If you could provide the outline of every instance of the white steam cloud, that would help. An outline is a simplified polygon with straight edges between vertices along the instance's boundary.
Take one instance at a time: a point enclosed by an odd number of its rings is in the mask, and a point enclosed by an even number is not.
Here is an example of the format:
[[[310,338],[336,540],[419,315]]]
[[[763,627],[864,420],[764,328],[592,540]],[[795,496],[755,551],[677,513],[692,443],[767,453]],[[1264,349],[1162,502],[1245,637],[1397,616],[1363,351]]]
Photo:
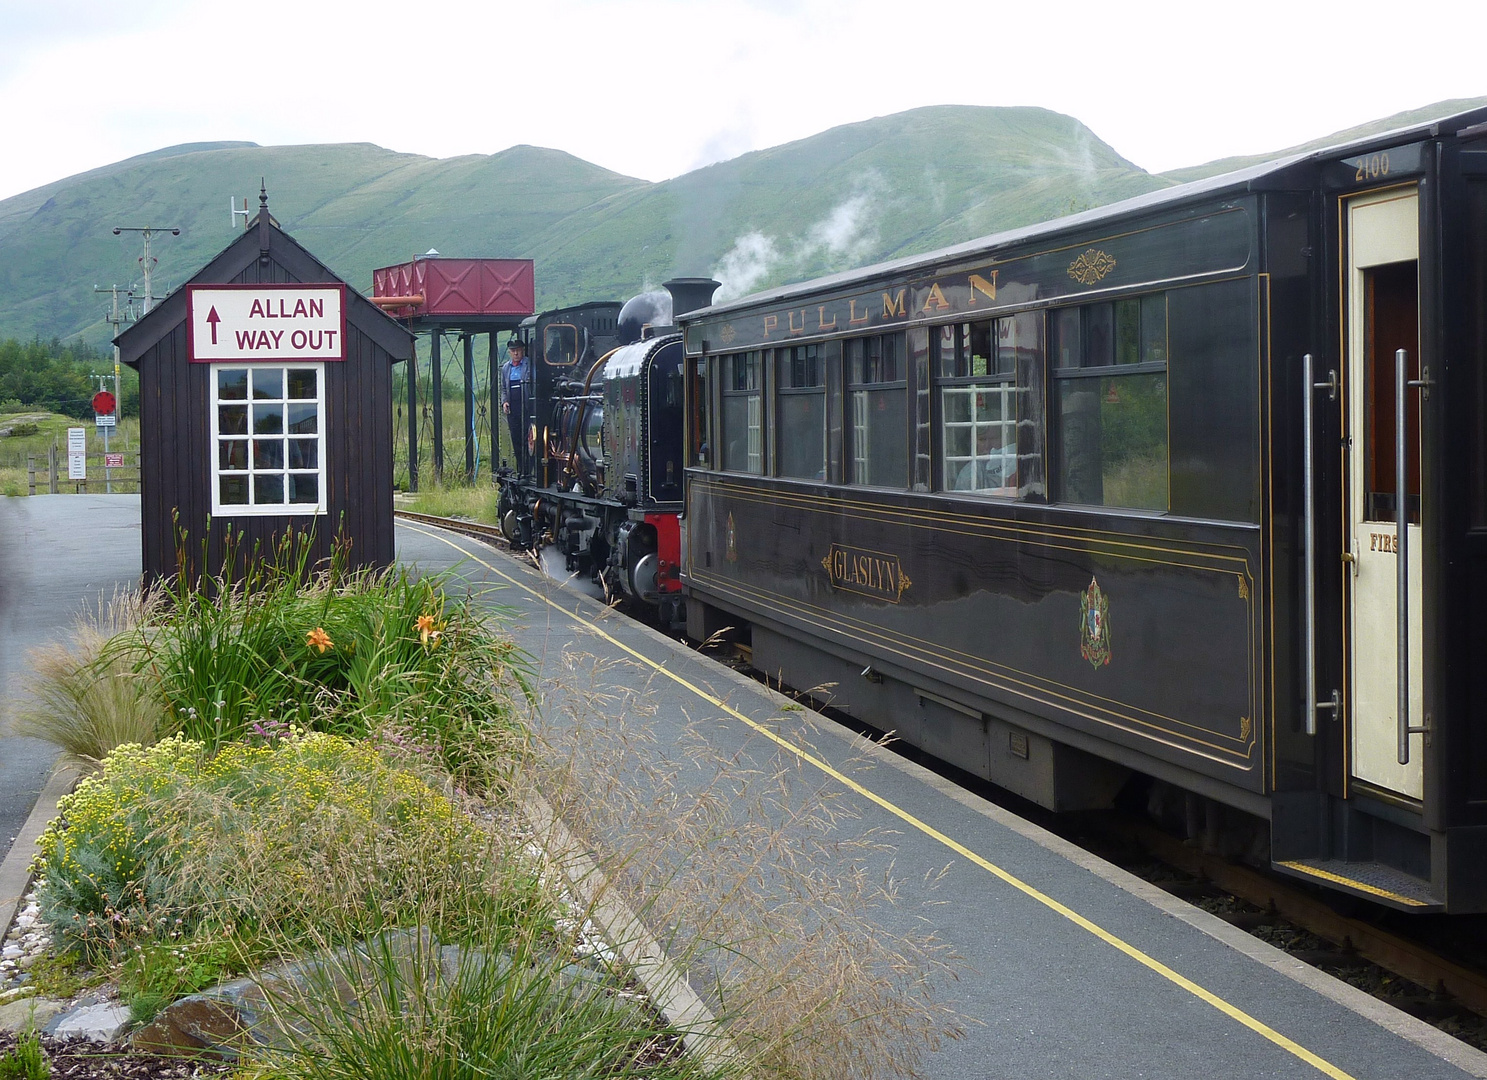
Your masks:
[[[768,278],[779,257],[774,241],[756,230],[738,238],[711,273],[721,284],[715,297],[716,302],[731,299],[750,293],[760,282]]]
[[[830,269],[840,269],[859,264],[869,258],[879,237],[875,223],[880,209],[883,180],[875,173],[869,173],[858,181],[854,193],[809,227],[804,237],[789,237],[779,240],[756,230],[741,235],[713,269],[712,276],[722,283],[715,299],[720,302],[746,295],[767,281],[818,266],[823,255]]]

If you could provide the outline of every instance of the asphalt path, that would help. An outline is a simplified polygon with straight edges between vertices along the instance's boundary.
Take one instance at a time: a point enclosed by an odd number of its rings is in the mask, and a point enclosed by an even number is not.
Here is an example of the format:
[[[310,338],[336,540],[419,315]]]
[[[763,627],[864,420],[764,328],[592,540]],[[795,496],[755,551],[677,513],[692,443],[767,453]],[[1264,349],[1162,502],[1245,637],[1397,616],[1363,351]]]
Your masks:
[[[39,740],[12,735],[11,728],[16,706],[24,695],[29,652],[38,646],[65,640],[79,619],[121,589],[137,586],[141,572],[140,500],[138,495],[58,495],[0,498],[0,860],[6,853],[41,791],[57,755],[55,747]]]
[[[842,831],[872,836],[875,849],[860,856],[865,875],[897,879],[900,903],[880,916],[884,937],[927,924],[965,960],[961,978],[945,991],[968,1021],[965,1037],[928,1056],[925,1073],[934,1078],[1189,1078],[1201,1076],[1374,1078],[1487,1076],[1487,1057],[984,801],[642,626],[607,614],[591,599],[564,590],[531,563],[423,525],[399,524],[400,560],[462,577],[475,596],[501,610],[506,626],[540,671],[544,723],[561,726],[577,711],[605,705],[616,722],[645,726],[658,755],[673,754],[662,784],[714,781],[698,767],[697,739],[708,740],[711,761],[731,762],[743,773],[834,797]],[[626,769],[620,783],[649,782],[654,773]]]

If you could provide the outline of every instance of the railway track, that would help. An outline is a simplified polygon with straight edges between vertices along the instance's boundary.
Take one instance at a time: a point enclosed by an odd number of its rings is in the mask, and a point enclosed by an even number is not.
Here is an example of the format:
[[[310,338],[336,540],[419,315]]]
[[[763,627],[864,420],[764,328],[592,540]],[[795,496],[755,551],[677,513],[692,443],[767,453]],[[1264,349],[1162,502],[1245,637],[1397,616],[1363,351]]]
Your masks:
[[[1134,816],[1112,812],[1061,818],[1032,809],[1040,824],[1059,833],[1314,966],[1320,967],[1439,1027],[1481,1049],[1487,1049],[1487,920],[1477,917],[1410,917],[1415,930],[1429,929],[1429,934],[1410,933],[1342,912],[1305,887],[1211,853]],[[507,543],[498,526],[396,509],[396,517],[439,527],[503,546]],[[978,788],[986,785],[911,751],[919,762]],[[747,669],[747,653],[740,653],[737,666]],[[1167,872],[1155,873],[1143,863],[1156,863]],[[1027,814],[1029,807],[1018,800],[1017,812]]]

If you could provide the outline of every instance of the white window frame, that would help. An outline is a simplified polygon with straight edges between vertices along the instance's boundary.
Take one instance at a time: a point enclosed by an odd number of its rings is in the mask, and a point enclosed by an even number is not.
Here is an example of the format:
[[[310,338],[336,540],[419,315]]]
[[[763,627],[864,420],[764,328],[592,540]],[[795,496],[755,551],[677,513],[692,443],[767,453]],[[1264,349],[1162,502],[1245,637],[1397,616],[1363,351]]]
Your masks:
[[[210,474],[212,513],[214,517],[301,516],[322,515],[327,512],[326,453],[326,365],[322,362],[220,362],[211,364],[209,401],[211,435],[210,458]],[[221,478],[225,476],[249,476],[251,499],[252,493],[251,407],[249,411],[249,430],[246,436],[222,435],[220,431],[220,404],[239,404],[235,399],[219,400],[220,372],[227,370],[248,370],[248,397],[240,403],[252,406],[252,371],[270,369],[286,372],[290,369],[307,369],[316,371],[316,469],[290,470],[287,445],[282,469],[262,471],[276,472],[286,478],[285,493],[287,498],[287,479],[291,474],[316,475],[318,501],[314,503],[242,504],[222,504],[221,499]],[[220,448],[223,441],[241,440],[249,446],[246,470],[222,470]],[[306,403],[311,399],[295,399],[296,403]],[[280,402],[287,406],[288,400],[280,397]],[[287,374],[284,384],[287,394]],[[285,427],[288,424],[286,407]]]

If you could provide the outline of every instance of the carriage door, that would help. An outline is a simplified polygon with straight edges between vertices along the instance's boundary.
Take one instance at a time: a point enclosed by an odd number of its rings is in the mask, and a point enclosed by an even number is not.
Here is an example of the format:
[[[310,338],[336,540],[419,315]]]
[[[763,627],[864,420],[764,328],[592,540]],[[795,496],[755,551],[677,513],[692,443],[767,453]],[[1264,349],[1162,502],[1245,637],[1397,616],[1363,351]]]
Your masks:
[[[1423,714],[1422,659],[1422,527],[1420,469],[1420,396],[1417,388],[1406,385],[1402,447],[1404,477],[1399,477],[1400,435],[1397,419],[1397,351],[1406,351],[1406,383],[1419,379],[1419,198],[1414,185],[1358,197],[1346,202],[1347,278],[1345,282],[1349,485],[1347,521],[1351,559],[1349,644],[1351,773],[1357,781],[1417,800],[1423,798],[1422,741],[1420,734],[1401,734],[1401,728],[1419,728]],[[1400,671],[1407,669],[1407,724],[1400,724]],[[1401,581],[1399,551],[1405,548],[1405,579]],[[1406,521],[1404,544],[1399,543],[1400,518]],[[1400,619],[1402,592],[1408,619]]]

